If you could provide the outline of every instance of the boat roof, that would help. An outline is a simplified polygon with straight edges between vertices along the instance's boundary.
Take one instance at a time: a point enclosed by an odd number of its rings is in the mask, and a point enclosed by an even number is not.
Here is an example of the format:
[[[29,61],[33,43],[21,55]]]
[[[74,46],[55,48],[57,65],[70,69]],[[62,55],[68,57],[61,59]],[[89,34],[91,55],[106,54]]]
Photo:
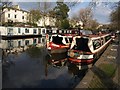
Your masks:
[[[88,36],[92,38],[95,37],[100,37],[108,35],[109,34],[92,34]]]
[[[60,34],[53,34],[52,36],[64,37],[68,37],[68,36]]]
[[[80,37],[87,38],[97,38],[95,39],[100,38],[111,34],[89,34],[91,35],[87,35],[75,36],[77,38],[82,38]]]

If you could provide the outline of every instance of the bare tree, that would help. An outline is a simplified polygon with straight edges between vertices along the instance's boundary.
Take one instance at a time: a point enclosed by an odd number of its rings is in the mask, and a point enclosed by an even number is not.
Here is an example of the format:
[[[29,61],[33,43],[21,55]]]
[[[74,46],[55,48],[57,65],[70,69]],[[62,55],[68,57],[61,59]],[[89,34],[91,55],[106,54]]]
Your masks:
[[[96,30],[99,25],[99,23],[95,20],[89,20],[89,22],[88,29],[95,30]]]
[[[91,19],[92,21],[92,17],[93,15],[91,9],[87,8],[83,9],[82,8],[79,12],[79,14],[78,19],[83,22],[84,26],[84,28],[88,28],[89,22]]]

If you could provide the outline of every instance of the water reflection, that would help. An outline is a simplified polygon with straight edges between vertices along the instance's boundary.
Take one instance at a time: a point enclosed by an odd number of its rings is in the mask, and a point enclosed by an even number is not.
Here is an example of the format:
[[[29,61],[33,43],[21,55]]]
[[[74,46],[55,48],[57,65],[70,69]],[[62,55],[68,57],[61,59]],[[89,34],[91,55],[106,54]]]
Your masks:
[[[30,49],[28,48],[36,47],[40,47],[44,46],[46,42],[45,37],[40,38],[41,37],[36,38],[32,38],[20,39],[15,39],[5,40],[1,40],[1,47],[0,48],[2,48],[2,54],[4,59],[7,55],[13,53],[11,54],[16,54],[16,55],[25,51],[26,50]]]
[[[67,52],[63,52],[65,53],[57,53],[49,54],[49,59],[47,59],[48,61],[47,60],[48,64],[49,64],[55,67],[58,67],[59,68],[66,65],[67,59]]]
[[[68,73],[73,75],[73,77],[71,79],[72,82],[70,83],[72,87],[72,88],[76,88],[75,87],[82,79],[85,75],[88,69],[86,69],[80,70],[78,66],[76,64],[70,63],[68,61],[67,67],[68,65]]]
[[[13,43],[14,44],[11,44],[13,47],[11,48],[7,46],[10,45],[9,43],[6,47],[4,46],[3,50],[3,54],[5,55],[3,58],[3,66],[2,70],[3,78],[3,88],[73,88],[83,77],[82,73],[86,73],[79,70],[75,67],[71,66],[67,61],[67,52],[59,54],[52,54],[50,55],[46,48],[44,46],[45,46],[45,42],[41,43],[35,43],[37,44],[30,43],[22,47],[27,47],[27,49],[24,48],[24,51],[17,51],[18,54],[10,52],[14,50],[14,49],[19,48],[23,45],[21,41],[20,47]],[[12,42],[10,43],[18,41],[17,43],[20,43],[19,40],[12,40]],[[34,40],[33,37],[32,39],[28,39],[30,40]],[[44,40],[40,39],[43,41],[46,41]],[[10,51],[8,54],[8,50]],[[7,42],[8,44],[8,41],[4,41]],[[42,45],[40,44],[43,44],[43,47]],[[28,41],[31,42],[33,41]],[[75,78],[76,77],[78,78]]]
[[[26,53],[30,55],[28,56],[31,56],[31,58],[39,58],[42,53],[44,52],[43,48],[39,48],[34,46],[30,47],[28,47],[30,48],[26,50]],[[37,54],[36,55],[36,53],[37,53]]]

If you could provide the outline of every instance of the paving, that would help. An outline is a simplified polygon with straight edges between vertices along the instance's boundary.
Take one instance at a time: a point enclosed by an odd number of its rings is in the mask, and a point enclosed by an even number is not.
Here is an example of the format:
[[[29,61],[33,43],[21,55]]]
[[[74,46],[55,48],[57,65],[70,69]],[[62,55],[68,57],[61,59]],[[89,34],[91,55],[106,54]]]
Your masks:
[[[75,87],[78,88],[85,88],[83,89],[87,88],[86,89],[90,88],[88,89],[95,88],[107,88],[116,89],[120,89],[120,65],[119,67],[120,61],[120,45],[118,41],[119,39],[120,41],[120,36],[116,38],[115,42],[114,42],[108,46],[108,47],[98,60],[96,62],[93,66],[93,67],[89,69],[87,73],[80,83]],[[108,76],[110,74],[112,73],[112,76]],[[110,73],[108,75],[106,73]],[[109,68],[107,67],[108,65],[109,67]],[[105,66],[105,70],[104,68]]]
[[[118,83],[118,86],[119,90],[120,90],[120,86],[119,88],[120,84],[120,42],[118,47],[117,51],[118,50],[117,56],[116,60],[117,58],[116,62],[117,66],[116,74],[115,72],[115,77],[113,78],[114,82]],[[120,36],[119,34],[118,40],[120,40]]]
[[[2,49],[0,49],[0,90],[2,89],[2,61],[1,63],[2,57]]]

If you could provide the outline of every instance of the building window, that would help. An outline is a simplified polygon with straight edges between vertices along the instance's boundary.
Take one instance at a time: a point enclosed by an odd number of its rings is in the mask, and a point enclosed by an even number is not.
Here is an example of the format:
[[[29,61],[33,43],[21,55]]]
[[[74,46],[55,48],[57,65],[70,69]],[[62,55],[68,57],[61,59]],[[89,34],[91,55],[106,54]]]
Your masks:
[[[8,28],[8,35],[13,35],[13,28]]]
[[[10,11],[10,8],[8,8],[8,11]]]
[[[37,32],[37,30],[35,29],[33,29],[33,33],[36,34]]]
[[[10,18],[10,14],[8,14],[8,18]]]
[[[22,16],[22,19],[24,19],[24,16]]]
[[[17,15],[15,15],[15,18],[17,18]]]
[[[21,29],[19,27],[18,29],[18,33],[21,33]]]
[[[25,31],[25,33],[29,33],[29,29],[26,28]]]
[[[15,12],[17,12],[16,9]]]
[[[21,12],[24,13],[24,11]]]

